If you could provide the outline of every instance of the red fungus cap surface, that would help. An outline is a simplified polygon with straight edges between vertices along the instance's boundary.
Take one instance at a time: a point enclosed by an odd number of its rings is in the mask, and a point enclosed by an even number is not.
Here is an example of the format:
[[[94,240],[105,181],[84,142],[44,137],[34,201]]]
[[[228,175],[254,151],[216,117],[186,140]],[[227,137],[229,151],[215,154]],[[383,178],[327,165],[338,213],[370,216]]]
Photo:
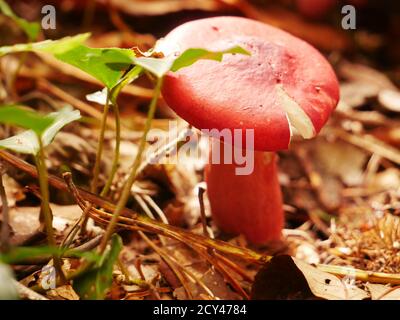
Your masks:
[[[199,129],[254,129],[255,137],[254,146],[256,150],[271,151],[287,149],[294,129],[305,138],[311,138],[317,134],[326,122],[337,104],[339,97],[338,81],[330,65],[318,51],[305,42],[281,30],[250,19],[235,17],[218,17],[191,21],[176,28],[157,44],[156,49],[167,55],[181,53],[188,48],[203,48],[213,51],[227,49],[238,45],[250,52],[251,56],[235,54],[225,55],[222,62],[202,60],[175,73],[167,73],[163,89],[163,95],[168,105],[181,117]]]

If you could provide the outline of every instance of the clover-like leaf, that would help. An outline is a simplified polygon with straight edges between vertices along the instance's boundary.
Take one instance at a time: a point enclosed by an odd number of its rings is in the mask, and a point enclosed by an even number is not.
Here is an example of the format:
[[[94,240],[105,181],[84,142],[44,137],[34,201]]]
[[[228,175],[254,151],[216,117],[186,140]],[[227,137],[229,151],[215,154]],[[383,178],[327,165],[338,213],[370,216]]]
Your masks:
[[[169,56],[168,57],[162,58],[144,57],[134,58],[133,60],[135,64],[139,66],[153,74],[159,78],[161,78],[169,71],[170,71],[173,64],[175,60],[175,57]]]
[[[7,124],[21,127],[32,130],[39,134],[40,134],[54,121],[49,117],[44,117],[40,114],[30,109],[15,105],[8,105],[0,107],[0,123],[4,123]]]
[[[62,38],[57,40],[47,40],[33,43],[21,44],[17,44],[10,46],[6,46],[0,47],[0,57],[4,55],[12,53],[25,52],[36,52],[34,51],[42,52],[46,52],[51,53],[55,55],[60,55],[65,52],[68,51],[81,44],[90,36],[90,33],[86,33],[84,34],[79,34],[75,36],[71,36]]]
[[[80,113],[78,110],[74,110],[70,107],[66,107],[58,112],[51,113],[43,118],[51,119],[50,124],[39,134],[33,130],[28,130],[16,135],[6,139],[0,140],[0,148],[5,148],[16,152],[35,155],[39,152],[40,148],[38,137],[41,137],[43,146],[49,145],[52,141],[57,133],[66,125],[80,118]]]
[[[46,146],[50,144],[53,140],[57,133],[66,125],[72,122],[81,118],[79,110],[73,110],[72,107],[65,107],[57,112],[51,113],[47,116],[54,119],[52,124],[42,133],[41,138],[42,136],[43,145]]]
[[[91,93],[86,95],[86,100],[92,102],[99,104],[103,106],[106,104],[107,100],[107,92],[108,92],[107,88],[103,88],[102,90]]]
[[[222,61],[224,54],[234,54],[249,55],[251,54],[240,46],[236,46],[229,49],[221,51],[210,51],[203,49],[195,48],[189,49],[183,52],[179,57],[175,59],[173,64],[170,69],[171,71],[175,72],[185,67],[187,67],[193,64],[199,60],[209,60]]]
[[[128,68],[132,64],[132,60],[135,56],[134,51],[129,49],[113,48],[92,48],[82,45],[80,45],[72,49],[61,53],[55,54],[56,58],[64,62],[74,66],[93,76],[107,87],[111,89],[118,81],[122,75],[122,71]]]
[[[226,54],[237,54],[250,55],[250,53],[244,49],[239,46],[236,46],[229,49],[221,51],[209,51],[205,49],[198,48],[194,48],[188,49],[178,56],[168,56],[164,58],[142,57],[134,58],[133,60],[135,64],[140,66],[147,70],[159,78],[163,77],[167,72],[171,71],[175,72],[185,67],[187,67],[202,59],[220,61],[222,61],[223,56]]]

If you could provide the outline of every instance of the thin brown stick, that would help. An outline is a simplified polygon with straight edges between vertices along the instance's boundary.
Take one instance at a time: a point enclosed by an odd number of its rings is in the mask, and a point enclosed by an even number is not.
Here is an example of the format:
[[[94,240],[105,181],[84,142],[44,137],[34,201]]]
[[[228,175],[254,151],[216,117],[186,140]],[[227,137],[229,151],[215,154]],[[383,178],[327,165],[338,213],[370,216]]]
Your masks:
[[[184,275],[179,269],[177,264],[160,248],[153,243],[142,231],[137,232],[147,244],[160,256],[171,269],[177,277],[181,283],[186,293],[188,298],[192,300],[193,296],[188,285]]]
[[[270,260],[271,257],[261,254],[249,249],[237,246],[218,240],[207,238],[179,228],[146,218],[127,208],[124,208],[119,221],[127,221],[130,225],[140,229],[159,234],[184,242],[191,241],[196,242],[208,248],[214,248],[218,251],[235,256],[246,261],[262,264]],[[36,168],[6,151],[0,150],[0,158],[12,165],[27,173],[33,177],[37,177],[37,172]],[[78,187],[76,193],[85,201],[87,201],[110,212],[115,211],[115,205],[104,199]],[[49,184],[60,190],[69,191],[67,184],[60,178],[53,175],[49,175]],[[113,214],[103,212],[108,219]],[[68,174],[65,175],[68,179]]]
[[[1,162],[0,164],[0,196],[2,207],[2,223],[1,228],[0,241],[1,251],[5,252],[9,250],[10,244],[9,239],[10,241],[9,213],[9,208],[8,201],[6,193],[4,186],[3,179],[4,172]]]
[[[159,234],[172,238],[185,243],[189,241],[196,243],[210,249],[214,249],[240,257],[243,259],[258,263],[262,263],[262,261],[267,261],[271,258],[268,256],[264,256],[253,251],[245,248],[238,247],[222,241],[212,239],[186,231],[169,225],[167,225],[145,217],[137,215],[135,218],[130,218],[126,216],[118,216],[118,226],[125,226],[121,222],[134,226],[132,230],[136,230],[140,229]],[[71,175],[67,173],[63,175],[71,192],[75,197],[78,204],[84,211],[86,201],[85,201],[78,190],[72,182]],[[109,219],[113,217],[113,214],[96,209],[92,209],[89,213],[93,219],[97,220],[99,215],[103,219]]]
[[[205,211],[204,200],[204,192],[207,190],[201,186],[199,186],[198,189],[198,195],[200,210],[200,214],[202,225],[204,237],[210,237],[210,235],[207,228],[207,223]]]

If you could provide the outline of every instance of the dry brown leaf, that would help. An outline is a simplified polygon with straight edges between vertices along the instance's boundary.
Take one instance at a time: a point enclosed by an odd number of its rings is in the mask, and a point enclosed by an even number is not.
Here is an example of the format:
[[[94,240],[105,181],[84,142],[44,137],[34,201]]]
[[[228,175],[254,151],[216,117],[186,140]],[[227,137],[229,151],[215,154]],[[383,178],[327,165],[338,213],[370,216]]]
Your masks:
[[[369,291],[371,295],[371,299],[374,300],[400,300],[400,287],[391,287],[387,285],[377,284],[367,283],[366,286]]]
[[[156,278],[159,276],[158,265],[156,264],[141,264],[141,269],[141,273],[137,270],[136,266],[134,265],[129,265],[128,268],[130,274],[133,279],[140,279],[142,273],[145,278],[144,280],[150,283]]]
[[[365,285],[369,292],[370,292],[371,298],[373,300],[377,300],[387,292],[390,287],[391,286],[385,285],[372,283],[368,283]]]
[[[368,187],[372,190],[377,192],[382,191],[393,190],[397,190],[400,186],[400,171],[396,168],[390,168],[376,174],[369,182]]]
[[[170,255],[193,276],[200,280],[213,294],[216,298],[226,300],[235,300],[240,299],[240,296],[231,289],[227,284],[224,278],[220,273],[215,271],[214,268],[197,254],[188,248],[186,245],[168,240],[171,244],[166,247]],[[195,299],[203,299],[204,294],[205,295],[209,296],[209,294],[198,282],[188,281],[189,286],[192,294]],[[182,286],[173,291],[178,298],[188,299]]]
[[[26,235],[30,235],[37,231],[39,227],[39,215],[40,207],[19,207],[10,210],[10,224],[13,229],[15,234],[23,236]],[[76,205],[63,206],[51,204],[51,208],[54,216],[53,225],[56,230],[60,231],[64,231],[67,226],[72,224],[81,216],[82,210]]]
[[[351,81],[355,81],[366,84],[368,86],[373,86],[378,88],[382,90],[386,89],[397,90],[396,86],[392,82],[386,75],[379,71],[365,65],[355,63],[351,63],[347,61],[342,61],[338,67],[338,73],[343,77]]]
[[[368,98],[376,97],[379,93],[381,89],[380,86],[364,81],[357,80],[350,82],[344,83],[340,85],[340,98],[342,103],[345,103],[346,106],[353,108],[362,106]]]
[[[313,143],[313,154],[318,167],[322,169],[325,172],[340,177],[345,184],[349,186],[353,186],[361,184],[363,181],[363,167],[368,159],[367,154],[360,149],[353,146],[347,143],[339,141],[335,141],[334,143],[327,143],[325,140],[319,139]]]
[[[79,297],[74,290],[71,285],[64,285],[48,291],[46,294],[50,299],[59,300],[77,300],[81,299]]]
[[[311,264],[315,264],[320,263],[320,259],[319,255],[316,250],[316,249],[311,243],[305,242],[301,244],[296,248],[296,258]]]
[[[368,293],[351,284],[348,284],[331,274],[322,271],[298,259],[285,255],[281,255],[275,257],[260,270],[256,277],[252,290],[252,298],[257,300],[272,299],[316,299],[339,300],[345,299],[348,300],[360,300],[368,298]]]
[[[224,300],[236,300],[241,299],[239,295],[230,290],[226,284],[222,275],[211,268],[207,271],[206,271],[202,277],[200,277],[201,281],[210,289],[217,299]],[[203,299],[206,297],[211,298],[208,294],[203,291],[199,286],[193,283],[188,283],[191,290],[194,299]],[[174,295],[181,300],[187,300],[187,296],[182,286],[174,290]]]
[[[398,287],[396,287],[396,289],[393,288],[389,290],[380,297],[379,296],[379,300],[400,300],[400,288]]]

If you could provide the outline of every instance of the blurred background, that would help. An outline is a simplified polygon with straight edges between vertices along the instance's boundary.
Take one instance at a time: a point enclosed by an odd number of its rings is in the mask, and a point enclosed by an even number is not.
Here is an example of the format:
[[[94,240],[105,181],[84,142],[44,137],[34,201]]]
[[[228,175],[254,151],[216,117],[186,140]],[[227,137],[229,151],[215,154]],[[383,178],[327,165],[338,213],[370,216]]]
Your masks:
[[[245,16],[274,25],[304,39],[325,52],[345,53],[349,57],[370,59],[370,63],[376,63],[396,74],[400,55],[400,18],[400,2],[395,0],[225,0],[45,0],[8,0],[10,4],[17,14],[29,20],[38,20],[42,18],[41,9],[44,4],[53,4],[57,11],[57,29],[45,31],[47,37],[55,38],[67,34],[80,32],[86,29],[92,31],[95,35],[109,31],[108,38],[110,45],[124,46],[128,47],[137,45],[144,50],[151,46],[156,38],[159,38],[178,25],[188,20],[220,15],[234,15]],[[356,10],[356,30],[343,30],[341,24],[344,16],[341,12],[343,5],[353,5]],[[1,42],[14,42],[15,34],[7,31],[8,26],[2,25]],[[123,31],[124,37],[113,37],[111,32],[116,30]],[[396,82],[400,78],[396,75]]]

